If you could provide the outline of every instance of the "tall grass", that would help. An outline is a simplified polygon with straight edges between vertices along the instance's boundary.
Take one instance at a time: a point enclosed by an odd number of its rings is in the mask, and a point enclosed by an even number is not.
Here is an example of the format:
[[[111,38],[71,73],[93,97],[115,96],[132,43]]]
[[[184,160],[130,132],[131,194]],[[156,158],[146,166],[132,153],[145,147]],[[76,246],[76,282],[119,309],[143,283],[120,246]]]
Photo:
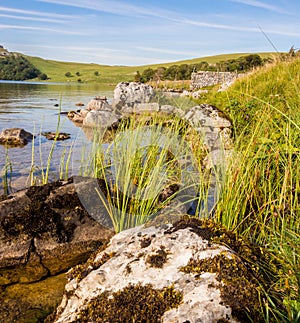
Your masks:
[[[11,191],[12,172],[12,164],[8,154],[8,149],[6,146],[5,159],[5,164],[2,170],[2,175],[3,187],[4,195],[8,195]]]
[[[268,254],[269,260],[268,264],[258,262],[262,269],[268,271],[273,277],[272,284],[265,290],[269,300],[269,304],[263,304],[267,322],[299,322],[300,318],[300,108],[300,79],[299,75],[300,59],[290,61],[280,62],[258,71],[238,82],[225,93],[215,93],[210,95],[211,102],[227,113],[233,121],[235,133],[235,157],[227,171],[222,193],[216,209],[215,220],[260,246],[262,251]]]
[[[105,206],[116,232],[135,226],[143,224],[163,213],[171,212],[174,201],[187,211],[195,200],[200,199],[197,194],[202,186],[203,195],[207,194],[209,184],[204,183],[199,167],[198,156],[194,153],[191,139],[200,141],[199,136],[192,132],[186,123],[179,118],[174,117],[167,119],[160,116],[155,116],[151,120],[147,117],[134,117],[124,122],[109,145],[105,146],[95,141],[84,166],[81,170],[83,175],[104,179],[106,187],[106,195],[97,189],[98,202]],[[179,210],[173,210],[174,215]]]

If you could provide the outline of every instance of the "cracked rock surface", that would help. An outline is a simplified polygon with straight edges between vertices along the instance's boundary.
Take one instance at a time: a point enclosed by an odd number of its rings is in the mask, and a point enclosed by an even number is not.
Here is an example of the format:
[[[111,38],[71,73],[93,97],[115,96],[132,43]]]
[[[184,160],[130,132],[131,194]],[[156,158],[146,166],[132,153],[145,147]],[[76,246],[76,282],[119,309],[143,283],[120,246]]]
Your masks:
[[[56,312],[47,322],[65,323],[70,322],[204,322],[247,322],[247,317],[244,311],[249,308],[252,312],[257,305],[258,294],[252,274],[235,251],[218,243],[213,242],[215,237],[226,237],[232,240],[232,245],[237,246],[239,242],[234,237],[218,228],[216,229],[207,222],[189,218],[184,218],[176,223],[162,226],[138,227],[121,232],[112,238],[107,248],[89,260],[85,266],[70,271],[68,275],[69,281],[65,288],[65,293],[62,301]],[[172,304],[162,313],[157,314],[157,310],[164,304],[155,304],[153,309],[150,299],[141,292],[142,287],[146,290],[151,288],[152,292],[158,294],[165,288],[174,288],[173,299],[178,301],[178,292],[182,298],[179,304]]]
[[[106,243],[113,234],[111,230],[106,229],[87,214],[80,202],[71,179],[67,181],[59,181],[42,186],[36,186],[10,195],[5,199],[0,200],[0,298],[8,299],[7,290],[11,290],[13,286],[20,286],[20,284],[35,284],[61,274],[77,264],[87,260],[90,255]],[[22,307],[22,300],[12,307]],[[9,307],[12,303],[6,303],[4,307]],[[4,311],[0,304],[0,314]],[[22,317],[18,317],[18,322],[22,322]],[[6,322],[13,322],[12,317]],[[24,312],[20,311],[20,316],[24,315]],[[40,308],[44,307],[40,304]]]

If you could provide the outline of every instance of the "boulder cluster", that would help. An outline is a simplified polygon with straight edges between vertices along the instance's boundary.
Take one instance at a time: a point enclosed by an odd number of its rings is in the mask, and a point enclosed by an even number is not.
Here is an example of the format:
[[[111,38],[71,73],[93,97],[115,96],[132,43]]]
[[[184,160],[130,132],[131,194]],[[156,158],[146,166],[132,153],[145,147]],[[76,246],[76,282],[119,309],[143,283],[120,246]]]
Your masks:
[[[188,122],[201,136],[207,149],[212,153],[207,158],[206,164],[210,167],[215,166],[218,161],[223,161],[225,157],[230,156],[232,147],[231,130],[231,122],[215,107],[208,104],[194,105],[189,101],[188,107],[179,107],[169,102],[167,93],[163,99],[160,93],[156,93],[150,85],[133,82],[121,82],[115,87],[112,103],[109,104],[106,97],[96,97],[89,102],[86,108],[77,112],[73,111],[69,112],[68,117],[75,123],[85,128],[111,129],[117,127],[122,118],[132,115],[159,113],[177,116]]]
[[[54,312],[44,321],[58,323],[79,322],[246,322],[252,316],[259,322],[259,296],[261,292],[252,260],[260,257],[259,250],[251,249],[248,244],[211,221],[179,216],[165,223],[151,222],[146,225],[130,229],[117,234],[99,224],[85,209],[77,195],[78,187],[89,195],[89,190],[95,186],[86,179],[76,178],[76,191],[72,180],[55,182],[42,186],[34,187],[0,198],[0,308],[1,318],[7,322],[45,319],[45,313]],[[68,117],[75,123],[85,128],[96,128],[107,129],[117,127],[121,120],[129,115],[159,113],[180,117],[202,136],[203,141],[209,152],[204,162],[206,168],[214,168],[232,154],[231,123],[218,109],[208,104],[192,105],[184,109],[157,95],[150,85],[122,82],[115,88],[113,102],[109,103],[106,97],[95,97],[85,109],[69,112]],[[28,296],[27,290],[35,290],[34,296]],[[100,187],[106,185],[98,179]],[[95,211],[102,215],[100,209]]]

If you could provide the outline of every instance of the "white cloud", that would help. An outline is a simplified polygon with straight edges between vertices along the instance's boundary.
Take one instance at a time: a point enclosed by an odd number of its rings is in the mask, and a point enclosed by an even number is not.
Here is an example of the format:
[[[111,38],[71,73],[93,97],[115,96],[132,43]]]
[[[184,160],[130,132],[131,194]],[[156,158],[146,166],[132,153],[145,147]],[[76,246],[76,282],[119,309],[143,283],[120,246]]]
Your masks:
[[[0,30],[3,29],[19,29],[23,31],[40,31],[53,32],[61,34],[76,35],[84,35],[84,34],[80,32],[61,30],[62,29],[57,29],[42,27],[35,27],[18,25],[14,25],[0,24]]]
[[[76,18],[76,16],[68,15],[57,14],[45,12],[36,11],[19,9],[6,7],[1,7],[0,5],[0,12],[7,12],[20,14],[37,16],[44,17],[62,19],[71,19]]]
[[[53,23],[63,23],[67,22],[65,20],[61,20],[45,18],[29,17],[24,16],[20,16],[4,14],[0,14],[0,17],[12,19],[19,20],[33,21],[37,21]]]
[[[118,1],[110,0],[87,0],[83,1],[79,0],[36,0],[36,1],[63,5],[88,9],[114,14],[128,16],[146,16],[161,17],[169,15],[167,11],[162,11],[157,8],[153,9],[146,9],[145,7],[133,5],[126,3]]]
[[[195,56],[199,55],[199,52],[184,51],[172,50],[163,49],[159,48],[151,47],[139,47],[139,46],[135,49],[146,51],[152,52],[163,53],[174,55],[180,55]]]
[[[261,1],[255,0],[229,0],[232,2],[243,4],[254,7],[264,9],[271,11],[276,12],[283,14],[289,14],[285,10],[281,8]]]

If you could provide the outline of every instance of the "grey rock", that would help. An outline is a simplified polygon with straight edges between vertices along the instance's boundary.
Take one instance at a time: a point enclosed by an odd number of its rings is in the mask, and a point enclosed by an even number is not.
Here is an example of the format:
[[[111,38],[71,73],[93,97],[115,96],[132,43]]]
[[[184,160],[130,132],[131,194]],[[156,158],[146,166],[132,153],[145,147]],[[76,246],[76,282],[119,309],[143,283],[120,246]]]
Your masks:
[[[191,82],[190,87],[193,91],[207,86],[211,86],[216,84],[229,83],[233,82],[237,79],[246,75],[247,74],[239,73],[240,74],[233,72],[222,72],[204,71],[200,71],[198,72],[192,73],[191,78]]]
[[[233,150],[217,149],[212,151],[204,158],[203,165],[206,169],[218,168],[223,170],[224,171],[225,171],[231,162],[235,155]]]
[[[133,112],[136,113],[143,113],[147,112],[151,113],[154,112],[158,112],[160,108],[158,103],[154,102],[152,103],[135,103],[133,107]]]
[[[112,112],[113,110],[111,106],[107,101],[107,98],[105,97],[96,97],[87,104],[87,106],[86,110],[91,111],[91,110],[102,111],[110,111]]]
[[[152,226],[147,228],[138,227],[119,233],[112,238],[108,247],[97,255],[89,264],[89,270],[84,278],[80,280],[71,275],[68,283],[65,288],[65,293],[63,299],[56,312],[55,323],[63,323],[74,322],[82,310],[86,308],[91,300],[106,292],[108,297],[115,292],[119,292],[130,285],[143,285],[150,284],[155,289],[161,289],[165,287],[172,286],[183,294],[183,302],[176,308],[166,311],[162,318],[162,322],[203,322],[210,323],[222,320],[230,322],[238,322],[233,316],[228,300],[224,299],[221,293],[222,286],[227,283],[218,280],[216,274],[204,271],[199,273],[186,273],[181,269],[193,261],[209,259],[223,255],[228,262],[243,261],[231,249],[217,244],[213,244],[198,234],[195,226],[179,226],[168,224],[156,228]],[[151,258],[164,254],[159,265],[153,264]],[[243,276],[247,270],[245,265],[245,271],[240,273],[241,283],[247,284],[247,278]],[[101,261],[105,255],[112,255],[103,263]]]
[[[165,113],[170,115],[173,114],[175,109],[177,109],[174,106],[170,105],[161,105],[160,110],[160,112]]]
[[[112,105],[114,109],[121,111],[127,107],[133,107],[137,103],[149,103],[153,97],[154,97],[155,93],[153,89],[150,85],[134,82],[121,82],[115,87]]]
[[[101,110],[91,110],[93,111],[89,111],[83,120],[83,125],[84,127],[88,127],[103,128],[101,129],[112,127],[116,127],[119,123],[120,119],[120,115],[115,114],[111,111]]]

